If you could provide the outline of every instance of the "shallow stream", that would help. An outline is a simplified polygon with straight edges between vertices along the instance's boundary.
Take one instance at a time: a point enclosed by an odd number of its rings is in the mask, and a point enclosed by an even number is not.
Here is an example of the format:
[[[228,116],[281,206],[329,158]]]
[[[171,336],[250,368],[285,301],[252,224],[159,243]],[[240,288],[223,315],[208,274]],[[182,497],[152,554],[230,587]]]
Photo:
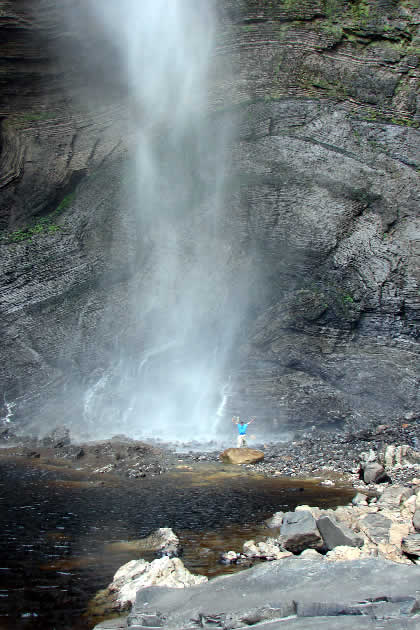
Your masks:
[[[201,464],[192,470],[187,467],[159,477],[132,480],[43,465],[18,459],[0,460],[0,630],[88,630],[97,622],[86,616],[87,604],[95,592],[107,586],[116,570],[124,563],[137,557],[128,543],[147,535],[157,527],[171,527],[180,538],[184,549],[183,562],[193,572],[213,576],[239,569],[218,564],[220,553],[232,549],[239,551],[245,540],[269,534],[263,526],[263,520],[276,511],[294,509],[299,503],[330,507],[347,503],[355,493],[348,487],[323,487],[319,482],[273,478],[250,474],[246,469],[218,464]]]

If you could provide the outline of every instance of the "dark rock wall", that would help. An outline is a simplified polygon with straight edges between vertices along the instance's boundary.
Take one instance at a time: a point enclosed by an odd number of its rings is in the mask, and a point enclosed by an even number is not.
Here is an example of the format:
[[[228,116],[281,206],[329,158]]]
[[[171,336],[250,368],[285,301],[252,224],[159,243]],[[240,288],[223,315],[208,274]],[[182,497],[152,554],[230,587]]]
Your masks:
[[[420,52],[419,12],[414,1],[345,0],[218,0],[220,22],[211,98],[214,123],[231,116],[238,123],[224,217],[226,228],[236,233],[234,261],[226,272],[234,285],[236,272],[248,272],[249,312],[235,343],[229,369],[231,380],[226,412],[256,415],[269,428],[321,426],[362,425],[369,421],[392,422],[407,414],[419,415],[419,163],[418,56]],[[148,330],[140,314],[128,310],[129,295],[140,287],[147,290],[147,251],[139,251],[134,203],[124,188],[124,167],[130,151],[130,117],[123,89],[104,42],[91,41],[88,18],[85,34],[64,27],[61,10],[73,0],[0,1],[0,36],[2,41],[0,178],[1,270],[1,402],[12,403],[17,422],[54,424],[80,417],[85,388],[115,356],[116,327],[121,343],[141,349]]]

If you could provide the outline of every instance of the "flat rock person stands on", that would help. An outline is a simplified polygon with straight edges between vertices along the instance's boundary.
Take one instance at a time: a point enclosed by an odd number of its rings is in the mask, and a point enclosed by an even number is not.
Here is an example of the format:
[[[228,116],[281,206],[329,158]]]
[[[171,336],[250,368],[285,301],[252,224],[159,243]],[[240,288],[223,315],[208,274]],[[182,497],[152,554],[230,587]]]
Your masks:
[[[255,418],[250,419],[248,423],[245,423],[240,420],[239,416],[235,416],[232,418],[232,422],[237,425],[238,429],[237,447],[239,448],[247,446],[246,437],[246,433],[248,425],[255,421]]]

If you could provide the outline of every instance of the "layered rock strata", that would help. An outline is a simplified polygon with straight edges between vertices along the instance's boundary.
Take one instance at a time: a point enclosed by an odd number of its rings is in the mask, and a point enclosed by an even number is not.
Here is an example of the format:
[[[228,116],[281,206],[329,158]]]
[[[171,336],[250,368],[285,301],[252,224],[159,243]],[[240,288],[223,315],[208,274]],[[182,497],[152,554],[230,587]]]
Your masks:
[[[415,629],[418,624],[419,603],[417,588],[418,567],[396,566],[389,562],[378,559],[367,559],[354,562],[320,563],[307,560],[287,559],[261,565],[232,576],[217,578],[205,584],[183,590],[163,588],[147,588],[138,592],[135,605],[127,620],[104,622],[96,626],[96,630],[130,627],[137,630],[149,626],[176,629],[191,627],[218,628],[224,629],[254,626],[280,630],[286,626],[298,630],[310,628],[330,630],[348,628],[364,630],[379,624],[386,629]]]
[[[362,425],[392,419],[404,412],[419,415],[419,217],[419,131],[418,92],[419,15],[413,4],[366,0],[354,2],[260,2],[256,0],[218,0],[220,19],[210,98],[213,125],[231,116],[237,126],[225,203],[224,226],[237,237],[226,257],[224,285],[235,287],[236,278],[247,276],[248,305],[225,376],[229,386],[226,413],[257,414],[260,426],[275,432],[281,427]],[[132,120],[116,57],[109,54],[105,42],[88,37],[89,19],[80,31],[64,25],[63,12],[72,2],[0,0],[0,35],[2,39],[1,87],[0,220],[3,230],[0,251],[2,343],[0,351],[1,417],[36,426],[81,422],[86,404],[86,391],[99,384],[120,351],[137,358],[145,348],[150,320],[131,305],[133,293],[140,297],[157,289],[147,282],[155,262],[146,247],[139,247],[139,228],[127,186],[125,169],[131,148]],[[236,306],[221,294],[213,297],[228,312]],[[118,351],[114,322],[118,322]]]

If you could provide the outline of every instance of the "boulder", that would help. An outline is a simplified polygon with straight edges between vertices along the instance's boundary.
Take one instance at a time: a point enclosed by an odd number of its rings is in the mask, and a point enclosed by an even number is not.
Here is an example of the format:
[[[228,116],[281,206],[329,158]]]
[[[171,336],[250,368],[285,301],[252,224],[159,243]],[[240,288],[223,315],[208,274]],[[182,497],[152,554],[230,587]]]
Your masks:
[[[420,557],[420,534],[411,534],[407,536],[402,539],[402,550],[407,554],[415,556]]]
[[[199,576],[191,574],[184,566],[182,562],[179,558],[171,558],[164,556],[149,563],[144,560],[133,560],[120,567],[114,576],[112,583],[108,586],[108,590],[112,603],[113,610],[124,610],[135,601],[136,595],[139,590],[151,586],[164,586],[178,589],[207,582],[206,576]]]
[[[410,497],[413,493],[411,489],[399,486],[392,486],[385,488],[377,502],[377,506],[383,509],[399,509],[402,502],[406,499]]]
[[[365,534],[369,539],[376,544],[383,543],[388,543],[389,541],[390,530],[392,525],[392,520],[380,513],[369,513],[361,518],[358,522],[359,527],[361,532]]]
[[[135,550],[139,552],[155,552],[161,556],[168,556],[172,557],[180,555],[181,550],[180,543],[178,538],[171,528],[158,528],[147,537],[135,541]]]
[[[252,540],[245,542],[243,546],[243,553],[249,558],[254,557],[269,560],[277,560],[292,556],[294,555],[289,551],[285,551],[278,543],[275,539],[269,538],[264,541],[256,543]]]
[[[390,527],[389,536],[389,543],[396,546],[401,553],[401,543],[402,539],[410,533],[410,525],[409,521],[403,522],[394,521]]]
[[[404,500],[402,505],[400,509],[401,509],[401,513],[412,517],[414,514],[417,508],[417,499],[416,495],[412,494],[409,498]]]
[[[258,462],[264,460],[264,454],[261,450],[246,448],[228,448],[219,455],[219,457],[224,463],[239,464],[250,464]]]
[[[279,512],[274,513],[270,518],[265,521],[266,526],[270,528],[278,528],[281,526],[284,515],[284,512],[279,511]]]
[[[287,512],[284,517],[280,530],[280,535],[279,540],[284,548],[295,553],[299,553],[307,548],[311,548],[320,549],[323,545],[323,541],[318,529],[314,518],[309,511],[299,511],[297,512]]]
[[[295,508],[295,512],[304,511],[309,511],[315,519],[319,518],[322,514],[322,512],[320,508],[307,505],[299,505]]]
[[[412,522],[415,529],[415,530],[420,532],[420,509],[417,508],[413,516]]]
[[[389,478],[385,471],[383,466],[377,462],[368,462],[362,466],[362,470],[363,480],[366,484],[383,482],[389,480]]]
[[[327,516],[323,516],[315,522],[327,548],[331,550],[338,546],[355,547],[361,547],[363,544],[363,538],[355,533],[344,525],[337,522],[334,518]]]

